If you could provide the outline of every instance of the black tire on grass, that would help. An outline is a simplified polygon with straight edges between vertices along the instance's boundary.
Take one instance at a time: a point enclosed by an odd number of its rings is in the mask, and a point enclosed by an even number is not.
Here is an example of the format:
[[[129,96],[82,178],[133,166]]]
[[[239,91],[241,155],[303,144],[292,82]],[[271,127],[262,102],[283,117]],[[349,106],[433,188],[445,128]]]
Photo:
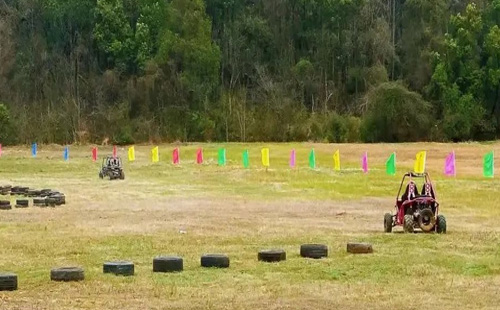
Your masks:
[[[348,253],[357,254],[364,254],[373,253],[373,248],[371,244],[367,243],[348,243],[347,246],[347,251]]]
[[[11,210],[12,208],[11,203],[10,205],[10,201],[6,200],[0,200],[0,210]]]
[[[72,281],[80,281],[84,280],[84,271],[82,268],[78,267],[63,267],[61,268],[55,268],[51,270],[50,276],[52,281],[63,281],[67,282]]]
[[[46,203],[45,199],[44,199],[37,198],[33,199],[33,205],[36,206],[45,206],[46,204]]]
[[[56,196],[52,196],[49,198],[54,199],[56,205],[58,205],[58,206],[63,204],[63,197],[60,195],[54,195]]]
[[[271,249],[269,250],[262,250],[258,252],[258,261],[269,262],[276,262],[285,261],[286,259],[286,253],[284,250],[280,249]]]
[[[179,272],[183,271],[183,260],[181,257],[173,256],[158,256],[153,259],[153,272],[160,272],[164,273],[169,272]]]
[[[117,275],[130,276],[134,275],[134,263],[126,261],[115,261],[111,262],[105,262],[103,265],[103,273],[111,273]]]
[[[227,255],[223,254],[206,254],[201,256],[201,266],[209,268],[213,267],[218,268],[229,268],[230,262],[229,258]]]
[[[18,199],[17,198],[15,207],[18,208],[28,208],[29,204],[29,200],[25,199]]]
[[[60,205],[62,205],[66,204],[65,196],[63,193],[60,197],[59,202]]]
[[[29,190],[29,188],[27,187],[20,187],[18,193],[21,195],[27,195]]]
[[[327,245],[321,244],[302,244],[300,248],[300,255],[301,257],[317,259],[323,258],[328,256],[328,249]]]
[[[18,289],[18,279],[16,274],[10,273],[0,273],[0,291],[13,291]]]
[[[48,197],[50,198],[46,198],[45,201],[46,206],[48,206],[55,207],[56,205],[56,199],[52,198]]]

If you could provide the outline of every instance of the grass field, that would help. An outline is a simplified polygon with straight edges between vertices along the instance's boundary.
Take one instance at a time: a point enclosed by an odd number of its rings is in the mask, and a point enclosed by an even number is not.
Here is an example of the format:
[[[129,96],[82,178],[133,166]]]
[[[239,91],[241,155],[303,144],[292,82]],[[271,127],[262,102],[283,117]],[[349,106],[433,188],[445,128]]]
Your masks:
[[[31,158],[28,147],[4,149],[0,164],[0,184],[22,185],[34,188],[51,188],[65,192],[67,205],[54,208],[34,208],[0,211],[0,271],[16,272],[19,277],[19,291],[0,293],[0,309],[310,309],[499,309],[500,302],[500,180],[482,178],[482,156],[493,148],[500,155],[500,142],[485,144],[376,144],[372,145],[286,144],[213,144],[181,145],[181,166],[170,164],[173,145],[160,145],[161,163],[150,164],[150,146],[136,146],[136,162],[125,164],[126,180],[113,182],[97,179],[100,164],[90,161],[90,147],[71,147],[69,162],[63,162],[61,146],[40,146],[38,159]],[[421,150],[428,150],[427,167],[435,182],[443,214],[447,215],[448,231],[447,235],[383,233],[383,214],[392,210],[401,175],[412,167],[415,154]],[[177,274],[152,274],[152,258],[161,254],[177,254],[184,258],[184,272]],[[85,268],[86,281],[78,283],[59,283],[49,281],[50,268],[75,264]],[[118,277],[102,274],[102,262],[116,259],[134,261],[136,270],[135,277]],[[207,270],[200,267],[200,254],[212,252],[229,254],[232,267],[224,270]],[[328,259],[310,260],[299,257],[300,243],[326,243],[330,250]],[[275,264],[257,263],[257,251],[266,248],[284,248],[287,252],[287,261]],[[345,248],[348,241],[364,241],[373,243],[374,255],[347,255]],[[457,178],[442,177],[444,159],[451,150],[457,151]],[[385,176],[385,161],[392,151],[397,151],[398,176]],[[268,172],[260,166],[260,149],[263,145],[271,148],[271,167]],[[228,166],[218,168],[216,159],[218,147],[227,147]],[[337,148],[341,150],[342,172],[332,171],[332,154]],[[246,148],[250,150],[252,168],[248,170],[241,168],[241,151]],[[292,171],[287,167],[290,148],[296,148],[299,168]],[[308,152],[312,146],[316,150],[318,170],[307,169]],[[360,172],[360,158],[368,150],[370,171],[366,176]],[[200,145],[204,148],[205,165],[195,165],[195,152]],[[111,152],[110,148],[100,148],[100,157]],[[119,149],[119,155],[126,156],[126,149]]]

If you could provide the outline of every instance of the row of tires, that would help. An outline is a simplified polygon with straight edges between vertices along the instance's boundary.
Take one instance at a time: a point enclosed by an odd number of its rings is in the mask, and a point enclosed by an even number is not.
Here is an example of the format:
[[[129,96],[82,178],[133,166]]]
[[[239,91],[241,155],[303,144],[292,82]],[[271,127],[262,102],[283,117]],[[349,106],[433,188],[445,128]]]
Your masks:
[[[158,256],[153,259],[152,269],[156,273],[169,273],[182,272],[184,269],[184,262],[182,257],[174,256]],[[80,267],[63,267],[51,269],[50,278],[53,281],[81,281],[85,279],[84,269]],[[135,267],[133,262],[125,261],[113,261],[103,263],[103,273],[125,276],[131,276],[135,274]],[[229,268],[230,264],[229,256],[222,254],[206,254],[201,256],[200,263],[201,267],[210,268]],[[300,246],[300,256],[307,258],[318,259],[328,257],[328,246],[321,244],[305,244]],[[259,250],[257,257],[258,261],[271,263],[285,261],[286,259],[286,253],[283,249]],[[18,278],[16,274],[12,273],[0,273],[0,291],[13,291],[18,289]],[[368,253],[372,253],[373,249],[371,244],[363,243],[347,243],[347,252],[355,254]]]
[[[58,195],[51,196],[44,198],[33,198],[31,205],[35,207],[46,207],[50,206],[53,207],[62,205],[67,203],[64,195]],[[30,199],[16,199],[14,205],[15,208],[28,208],[30,205]],[[13,206],[10,200],[0,200],[0,210],[11,210]]]
[[[4,199],[0,200],[0,210],[11,210],[13,206],[17,208],[28,208],[30,205],[30,201],[32,201],[31,206],[37,206],[42,207],[51,206],[62,205],[66,203],[66,199],[64,194],[58,191],[54,191],[50,189],[35,190],[28,187],[5,185],[0,187],[0,195],[7,196],[24,196],[25,198],[17,198],[13,204],[10,199]],[[34,197],[31,199],[27,198],[29,197]]]
[[[0,194],[3,195],[21,196],[32,197],[45,197],[50,195],[54,193],[55,192],[50,189],[40,189],[42,190],[32,189],[28,187],[20,186],[2,185],[4,186],[0,186]]]

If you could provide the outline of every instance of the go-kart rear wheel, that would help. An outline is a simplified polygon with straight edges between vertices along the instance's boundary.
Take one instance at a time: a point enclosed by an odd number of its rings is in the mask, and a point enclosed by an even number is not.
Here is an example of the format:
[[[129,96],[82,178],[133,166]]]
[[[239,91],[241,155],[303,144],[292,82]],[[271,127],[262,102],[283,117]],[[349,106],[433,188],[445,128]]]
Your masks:
[[[447,226],[446,223],[446,218],[442,215],[438,215],[437,217],[437,221],[436,226],[437,224],[436,232],[440,234],[446,233]]]
[[[102,172],[99,172],[99,178],[102,179],[104,178],[104,176]]]
[[[422,231],[424,232],[428,232],[432,231],[435,227],[436,221],[436,219],[431,209],[427,208],[420,211],[420,215],[418,217],[418,224]]]
[[[393,232],[392,231],[393,223],[393,219],[391,214],[390,213],[386,213],[384,216],[384,232],[389,233]]]
[[[120,179],[123,180],[125,179],[125,176],[124,171],[120,171]]]
[[[414,231],[414,224],[413,215],[405,215],[404,218],[403,229],[405,233],[413,233]]]

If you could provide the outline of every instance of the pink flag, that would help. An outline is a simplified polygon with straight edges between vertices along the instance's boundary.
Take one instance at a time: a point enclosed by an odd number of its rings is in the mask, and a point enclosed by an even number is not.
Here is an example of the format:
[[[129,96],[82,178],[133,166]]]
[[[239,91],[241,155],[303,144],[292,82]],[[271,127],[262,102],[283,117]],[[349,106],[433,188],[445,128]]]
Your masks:
[[[115,144],[113,147],[113,157],[116,158],[117,156],[117,148]]]
[[[177,148],[176,147],[173,151],[173,164],[175,165],[179,164],[179,149]]]
[[[92,150],[92,159],[94,162],[97,161],[97,151],[98,153],[97,147],[93,147]]]
[[[202,148],[199,148],[196,153],[196,160],[197,164],[203,164],[203,152]]]
[[[447,176],[456,176],[455,159],[455,153],[454,151],[450,153],[446,158],[444,170],[444,174]]]
[[[291,168],[294,168],[296,165],[296,153],[295,149],[292,149],[290,156],[290,159],[289,164]]]
[[[368,155],[366,151],[362,158],[362,169],[364,173],[368,173]]]

